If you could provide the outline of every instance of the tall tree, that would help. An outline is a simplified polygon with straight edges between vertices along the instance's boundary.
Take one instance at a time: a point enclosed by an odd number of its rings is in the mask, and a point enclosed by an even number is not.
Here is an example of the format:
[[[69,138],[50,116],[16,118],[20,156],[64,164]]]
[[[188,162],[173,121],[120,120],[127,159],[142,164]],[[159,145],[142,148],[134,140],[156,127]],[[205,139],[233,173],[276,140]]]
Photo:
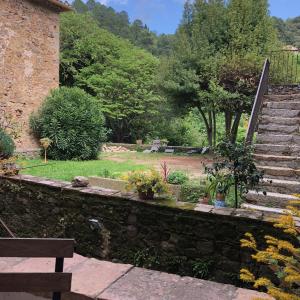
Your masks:
[[[180,107],[196,107],[202,116],[207,132],[209,144],[214,146],[216,133],[216,114],[220,112],[224,113],[226,133],[231,140],[235,141],[240,120],[243,113],[250,112],[263,60],[266,54],[277,44],[276,35],[268,10],[267,0],[197,0],[186,3],[181,24],[176,34],[173,57],[170,58],[164,73],[166,80],[161,80],[163,90],[173,102],[180,103]]]
[[[155,89],[155,78],[159,60],[149,53],[132,45],[129,41],[121,39],[100,28],[97,23],[91,16],[72,13],[62,15],[61,21],[61,85],[78,86],[99,100],[106,118],[107,126],[111,131],[110,137],[115,142],[132,142],[136,139],[145,137],[151,128],[151,117],[159,113],[161,99]]]

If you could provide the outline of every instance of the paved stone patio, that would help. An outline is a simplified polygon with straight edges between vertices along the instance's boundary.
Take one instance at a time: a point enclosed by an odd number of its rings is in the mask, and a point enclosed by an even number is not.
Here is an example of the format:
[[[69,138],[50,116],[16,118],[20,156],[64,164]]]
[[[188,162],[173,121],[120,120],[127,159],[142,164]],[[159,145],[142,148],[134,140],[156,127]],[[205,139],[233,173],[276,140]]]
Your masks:
[[[65,271],[73,273],[72,284],[72,292],[68,294],[63,295],[62,300],[87,300],[91,299],[100,300],[185,300],[249,300],[266,297],[266,295],[249,290],[238,288],[231,285],[227,285],[188,277],[181,277],[176,275],[138,268],[132,266],[127,264],[120,264],[88,258],[75,254],[74,258],[65,260]],[[54,264],[54,259],[47,259],[27,258],[23,259],[15,258],[0,258],[0,272],[53,272]],[[0,300],[41,300],[46,298],[39,296],[33,296],[28,294],[8,293],[0,293]]]

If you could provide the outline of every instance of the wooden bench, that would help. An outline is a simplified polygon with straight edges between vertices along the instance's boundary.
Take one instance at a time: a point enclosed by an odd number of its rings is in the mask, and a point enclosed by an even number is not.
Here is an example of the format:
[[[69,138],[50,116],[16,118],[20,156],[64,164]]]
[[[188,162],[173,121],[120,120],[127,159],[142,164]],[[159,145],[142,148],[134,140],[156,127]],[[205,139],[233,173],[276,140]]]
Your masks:
[[[0,238],[0,257],[26,257],[37,258],[56,258],[55,269],[55,273],[0,273],[0,292],[27,292],[32,293],[36,292],[47,293],[53,293],[53,300],[61,300],[61,293],[71,291],[72,273],[63,273],[64,259],[73,257],[74,251],[74,240],[70,239],[30,239],[8,238]]]

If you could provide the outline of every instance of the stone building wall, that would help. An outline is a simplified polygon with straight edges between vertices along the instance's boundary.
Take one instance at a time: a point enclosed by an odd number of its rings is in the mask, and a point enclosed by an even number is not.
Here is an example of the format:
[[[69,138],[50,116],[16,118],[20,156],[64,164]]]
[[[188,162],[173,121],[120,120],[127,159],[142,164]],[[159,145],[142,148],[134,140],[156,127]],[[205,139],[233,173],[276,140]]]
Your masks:
[[[1,217],[18,237],[63,237],[76,238],[76,252],[83,255],[117,262],[128,263],[138,266],[186,276],[194,276],[219,282],[237,285],[242,285],[239,279],[239,269],[245,266],[250,268],[259,274],[264,275],[268,272],[267,267],[255,266],[250,258],[250,252],[240,249],[240,240],[246,232],[252,232],[258,239],[260,245],[266,233],[280,238],[280,230],[274,228],[270,222],[270,214],[261,212],[242,209],[215,209],[206,205],[196,211],[193,206],[177,207],[171,207],[158,202],[146,202],[140,201],[132,194],[123,194],[110,190],[98,188],[73,188],[69,183],[28,176],[17,176],[8,178],[0,178],[0,211]],[[90,223],[90,218],[98,221],[99,226],[94,222]]]
[[[26,150],[36,148],[37,144],[30,134],[28,123],[30,114],[38,108],[51,89],[58,88],[59,82],[59,10],[46,5],[44,0],[44,5],[38,2],[23,0],[0,0],[0,110],[13,113],[22,129],[21,137],[17,142],[17,148],[20,150]]]

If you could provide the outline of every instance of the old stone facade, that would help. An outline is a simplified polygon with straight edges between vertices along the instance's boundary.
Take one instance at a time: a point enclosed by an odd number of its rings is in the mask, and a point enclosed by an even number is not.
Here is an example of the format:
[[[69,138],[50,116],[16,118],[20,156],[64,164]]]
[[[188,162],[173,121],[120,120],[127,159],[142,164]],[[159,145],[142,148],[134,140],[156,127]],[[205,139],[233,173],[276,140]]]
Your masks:
[[[29,126],[28,127],[30,114],[37,109],[45,98],[49,93],[51,89],[57,88],[59,84],[59,13],[63,11],[70,10],[67,6],[56,0],[31,1],[27,0],[0,0],[0,113],[11,113],[17,119],[20,126],[20,137],[16,142],[18,150],[27,150],[36,148],[37,144],[30,133]]]

